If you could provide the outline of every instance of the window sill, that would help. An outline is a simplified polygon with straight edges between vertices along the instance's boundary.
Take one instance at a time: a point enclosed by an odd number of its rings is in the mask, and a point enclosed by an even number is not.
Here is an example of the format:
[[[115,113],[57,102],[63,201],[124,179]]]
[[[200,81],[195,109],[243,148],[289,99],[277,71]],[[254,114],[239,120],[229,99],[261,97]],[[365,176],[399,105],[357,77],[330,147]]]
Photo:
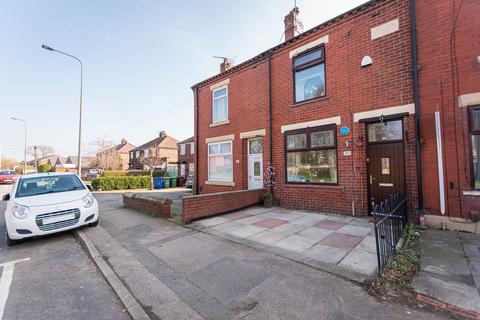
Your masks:
[[[308,188],[327,189],[333,189],[342,190],[345,188],[341,185],[335,184],[319,184],[299,183],[288,183],[288,182],[283,185],[283,186],[287,188]]]
[[[212,127],[215,127],[223,125],[230,124],[230,121],[228,120],[223,120],[225,121],[221,121],[213,123],[208,126]]]
[[[480,196],[480,190],[474,190],[470,191],[463,191],[463,195],[466,196]]]
[[[294,102],[292,105],[291,103],[291,107],[298,107],[312,103],[322,101],[331,99],[330,98],[330,96],[323,96],[321,97],[315,98],[307,100],[306,100],[299,102]]]
[[[205,184],[208,185],[226,186],[235,186],[235,183],[234,182],[230,182],[214,181],[205,181]]]

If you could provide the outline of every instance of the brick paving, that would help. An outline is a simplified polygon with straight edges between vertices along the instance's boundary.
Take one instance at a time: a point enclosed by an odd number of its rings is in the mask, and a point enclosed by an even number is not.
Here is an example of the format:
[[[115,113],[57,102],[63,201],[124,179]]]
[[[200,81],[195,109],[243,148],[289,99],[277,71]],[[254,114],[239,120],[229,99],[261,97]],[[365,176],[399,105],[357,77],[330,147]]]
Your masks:
[[[279,208],[265,208],[257,206],[211,218],[199,220],[192,223],[192,227],[223,236],[257,243],[277,250],[279,249],[298,254],[307,259],[312,259],[321,263],[339,267],[354,273],[360,274],[368,278],[376,274],[377,264],[375,241],[373,230],[373,224],[368,219],[354,217]]]

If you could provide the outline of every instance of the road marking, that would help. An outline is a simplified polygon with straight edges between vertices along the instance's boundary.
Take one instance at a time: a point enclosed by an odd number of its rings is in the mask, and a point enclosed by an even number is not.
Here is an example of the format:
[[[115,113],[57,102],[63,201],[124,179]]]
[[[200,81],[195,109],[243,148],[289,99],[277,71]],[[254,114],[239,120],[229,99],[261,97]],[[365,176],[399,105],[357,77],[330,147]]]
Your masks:
[[[3,267],[2,275],[0,279],[0,319],[3,319],[4,310],[9,293],[9,289],[13,278],[14,267],[16,263],[30,260],[30,258],[25,258],[23,259],[16,260],[0,264],[0,267]]]

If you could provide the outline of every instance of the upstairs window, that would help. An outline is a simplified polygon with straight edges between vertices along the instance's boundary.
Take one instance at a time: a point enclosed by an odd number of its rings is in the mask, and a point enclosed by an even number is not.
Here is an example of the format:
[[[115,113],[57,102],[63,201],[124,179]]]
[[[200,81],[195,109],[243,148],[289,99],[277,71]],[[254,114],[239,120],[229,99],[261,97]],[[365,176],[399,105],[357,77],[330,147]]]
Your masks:
[[[195,146],[194,142],[191,142],[190,145],[190,154],[194,154],[195,150]]]
[[[472,148],[472,158],[473,184],[473,188],[479,190],[480,188],[480,106],[470,108],[470,129]]]
[[[316,184],[337,184],[337,165],[336,126],[328,126],[326,127],[318,127],[295,131],[286,133],[286,149],[287,171],[287,183],[293,183]]]
[[[325,96],[326,92],[325,87],[325,51],[324,46],[321,46],[308,51],[299,55],[293,59],[294,82],[295,94],[295,102],[300,102],[320,97]]]
[[[223,86],[223,87],[213,90],[212,95],[212,123],[216,123],[228,120],[228,86]]]
[[[149,155],[149,149],[145,149],[144,152],[144,156],[146,159]]]
[[[179,148],[180,150],[180,155],[185,155],[185,144],[180,144]]]
[[[135,155],[137,159],[138,158],[140,157],[140,151],[136,151]]]

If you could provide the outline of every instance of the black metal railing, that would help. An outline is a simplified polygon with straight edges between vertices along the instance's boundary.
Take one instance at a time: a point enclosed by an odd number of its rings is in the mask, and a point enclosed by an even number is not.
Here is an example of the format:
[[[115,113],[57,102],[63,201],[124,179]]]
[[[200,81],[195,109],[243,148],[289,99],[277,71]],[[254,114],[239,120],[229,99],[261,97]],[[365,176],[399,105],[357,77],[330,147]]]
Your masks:
[[[390,258],[395,252],[397,244],[403,233],[405,227],[408,221],[405,194],[402,190],[396,193],[391,195],[381,203],[375,206],[372,212],[374,219],[378,267],[379,275],[387,264]]]

